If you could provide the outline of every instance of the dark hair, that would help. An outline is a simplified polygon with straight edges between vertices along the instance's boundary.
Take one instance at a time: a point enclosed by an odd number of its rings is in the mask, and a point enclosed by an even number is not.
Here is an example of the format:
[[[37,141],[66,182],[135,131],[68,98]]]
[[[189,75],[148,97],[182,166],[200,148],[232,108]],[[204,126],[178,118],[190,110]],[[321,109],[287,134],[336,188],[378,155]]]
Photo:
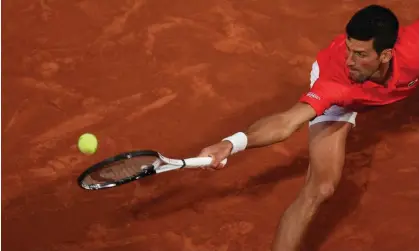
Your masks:
[[[373,39],[373,47],[379,55],[384,49],[393,48],[397,40],[399,27],[399,21],[393,12],[388,8],[378,5],[370,5],[355,13],[346,26],[346,32],[349,38],[353,38],[362,41],[368,41]]]

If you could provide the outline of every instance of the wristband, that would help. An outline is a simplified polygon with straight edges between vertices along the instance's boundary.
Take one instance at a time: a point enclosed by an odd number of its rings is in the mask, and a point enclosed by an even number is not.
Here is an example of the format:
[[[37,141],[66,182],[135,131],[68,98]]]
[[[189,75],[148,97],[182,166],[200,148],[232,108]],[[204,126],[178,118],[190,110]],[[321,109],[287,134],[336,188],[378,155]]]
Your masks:
[[[245,150],[247,146],[248,140],[248,139],[245,133],[241,132],[238,132],[228,137],[223,139],[223,141],[229,141],[231,142],[233,146],[232,149],[231,154],[234,154],[241,151]]]

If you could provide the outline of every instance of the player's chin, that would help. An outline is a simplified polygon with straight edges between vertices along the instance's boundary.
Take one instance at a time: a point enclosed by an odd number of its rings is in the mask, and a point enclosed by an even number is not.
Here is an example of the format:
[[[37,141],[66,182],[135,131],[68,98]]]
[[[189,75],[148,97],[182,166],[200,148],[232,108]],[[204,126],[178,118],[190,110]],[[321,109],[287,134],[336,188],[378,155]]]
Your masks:
[[[359,74],[352,74],[349,76],[351,80],[356,82],[361,83],[365,82],[365,81],[369,78]]]

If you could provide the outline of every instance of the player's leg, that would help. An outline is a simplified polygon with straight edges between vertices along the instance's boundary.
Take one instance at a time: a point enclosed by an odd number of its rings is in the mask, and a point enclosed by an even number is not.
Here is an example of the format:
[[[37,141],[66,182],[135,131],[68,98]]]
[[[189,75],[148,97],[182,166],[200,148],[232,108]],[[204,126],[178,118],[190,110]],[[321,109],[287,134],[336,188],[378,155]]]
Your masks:
[[[298,250],[302,239],[309,225],[321,204],[333,195],[334,191],[340,180],[345,158],[345,152],[347,135],[355,124],[356,112],[347,112],[344,108],[337,106],[332,106],[322,115],[310,122],[309,137],[309,147],[310,163],[306,178],[305,184],[297,198],[287,209],[281,219],[273,244],[273,251],[293,251]],[[316,61],[313,65],[311,73],[311,85],[313,85],[318,78],[320,70]]]
[[[294,202],[288,208],[283,215],[277,232],[275,238],[273,246],[273,251],[293,251],[298,250],[301,241],[309,225],[321,204],[333,195],[334,191],[340,180],[345,157],[345,146],[347,136],[353,125],[346,122],[322,122],[317,124],[310,126],[310,143],[309,147],[310,165],[305,184]]]

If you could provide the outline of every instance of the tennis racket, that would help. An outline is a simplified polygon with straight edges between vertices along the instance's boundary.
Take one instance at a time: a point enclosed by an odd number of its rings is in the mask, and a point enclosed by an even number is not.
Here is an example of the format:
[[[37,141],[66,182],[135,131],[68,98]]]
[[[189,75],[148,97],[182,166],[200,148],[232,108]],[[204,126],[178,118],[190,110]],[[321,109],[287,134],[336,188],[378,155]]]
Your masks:
[[[96,190],[115,187],[143,178],[160,173],[185,168],[196,168],[209,166],[212,161],[212,157],[200,157],[181,159],[167,158],[157,151],[149,150],[141,150],[137,151],[125,152],[103,160],[93,165],[84,171],[78,178],[78,183],[80,187],[89,190]],[[227,159],[223,159],[222,164],[226,165]]]

